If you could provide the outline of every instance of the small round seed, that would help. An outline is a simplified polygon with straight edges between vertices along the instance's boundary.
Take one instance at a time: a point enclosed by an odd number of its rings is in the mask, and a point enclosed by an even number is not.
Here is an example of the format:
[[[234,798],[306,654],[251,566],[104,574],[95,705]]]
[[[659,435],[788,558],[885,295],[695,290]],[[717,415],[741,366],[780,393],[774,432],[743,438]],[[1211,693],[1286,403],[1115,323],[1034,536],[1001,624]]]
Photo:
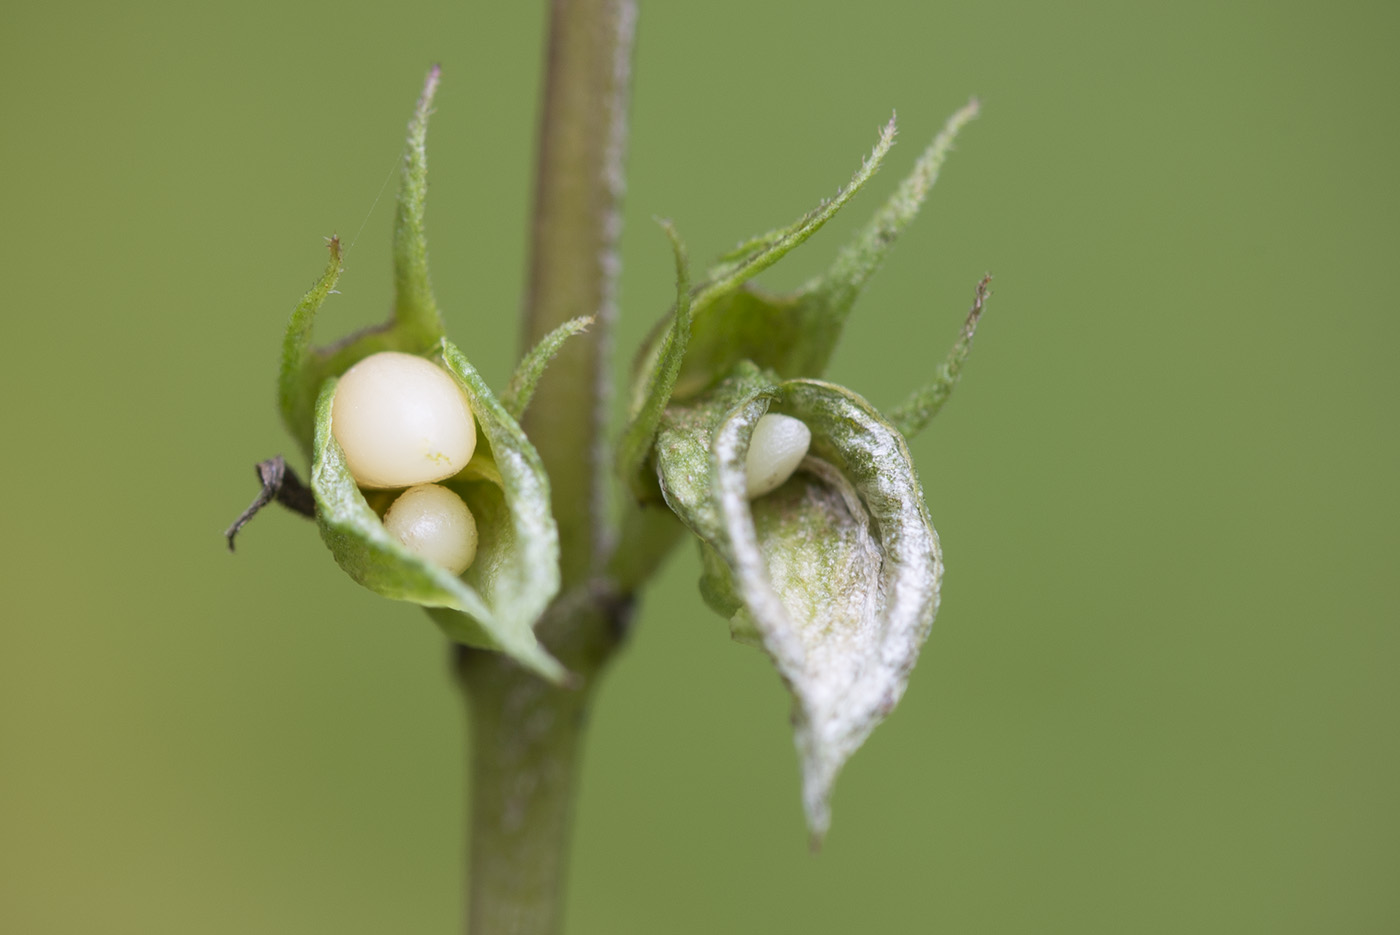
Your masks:
[[[411,552],[428,561],[443,567],[454,575],[459,575],[471,565],[476,555],[478,534],[474,517],[462,499],[448,488],[435,484],[424,484],[409,488],[392,503],[384,517],[385,529]]]
[[[746,461],[746,495],[752,499],[773,491],[789,478],[806,455],[811,443],[811,431],[802,421],[790,416],[774,413],[766,413],[759,418],[752,433]]]

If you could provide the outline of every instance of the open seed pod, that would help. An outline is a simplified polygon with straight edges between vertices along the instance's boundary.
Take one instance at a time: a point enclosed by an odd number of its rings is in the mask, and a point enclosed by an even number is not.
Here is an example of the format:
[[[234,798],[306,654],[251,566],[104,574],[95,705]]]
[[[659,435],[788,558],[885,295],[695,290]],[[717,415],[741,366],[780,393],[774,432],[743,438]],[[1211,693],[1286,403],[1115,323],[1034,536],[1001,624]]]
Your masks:
[[[659,484],[668,505],[700,539],[705,568],[701,591],[714,609],[729,617],[734,638],[763,647],[794,696],[796,742],[802,763],[804,808],[814,840],[820,840],[829,825],[829,797],[839,769],[899,700],[935,616],[943,567],[938,542],[903,437],[863,399],[842,387],[815,380],[778,381],[749,365],[694,404],[672,406],[664,418],[656,449]],[[770,410],[800,419],[812,431],[811,451],[793,475],[775,491],[750,500],[746,479],[748,448],[755,425]]]
[[[503,651],[547,678],[559,680],[564,670],[537,642],[532,628],[559,588],[557,532],[551,515],[548,480],[535,448],[460,352],[444,339],[440,347],[440,364],[456,379],[468,398],[478,426],[478,444],[464,471],[439,483],[461,496],[474,515],[478,537],[475,560],[459,577],[411,552],[389,533],[356,483],[333,432],[332,412],[336,378],[326,380],[318,405],[311,487],[316,499],[318,525],[338,564],[358,582],[382,595],[435,609],[433,617],[450,637],[464,644]]]
[[[393,240],[395,295],[393,314],[386,323],[325,347],[311,346],[313,323],[325,299],[335,291],[341,272],[341,244],[332,237],[328,267],[294,312],[284,342],[279,395],[284,422],[309,455],[317,524],[336,561],[358,582],[384,596],[423,605],[448,636],[462,644],[499,650],[546,678],[561,682],[567,674],[537,641],[532,629],[559,589],[559,540],[550,507],[550,488],[540,458],[516,421],[552,353],[587,322],[572,321],[551,334],[522,363],[501,401],[457,348],[447,340],[429,278],[424,217],[426,193],[426,129],[439,74],[431,71],[410,125]],[[413,553],[385,529],[381,517],[392,494],[362,491],[332,430],[337,380],[361,360],[387,352],[417,356],[444,370],[464,394],[475,427],[475,446],[462,449],[470,460],[449,476],[431,478],[459,495],[474,518],[478,538],[474,560],[460,576]],[[360,478],[366,488],[394,485]]]
[[[659,499],[700,538],[703,564],[702,595],[730,621],[733,637],[766,650],[794,696],[796,736],[804,777],[803,807],[815,842],[828,828],[830,791],[841,766],[899,700],[937,610],[943,563],[904,438],[922,429],[947,398],[966,357],[987,290],[984,279],[962,335],[931,383],[914,393],[888,420],[852,391],[820,380],[855,300],[921,206],[961,128],[978,114],[975,100],[953,115],[916,161],[914,169],[822,274],[790,294],[776,295],[756,289],[750,280],[810,238],[870,180],[895,142],[892,119],[847,186],[796,222],[740,244],[691,288],[682,247],[670,228],[676,257],[678,297],[670,315],[659,323],[636,360],[627,427],[619,446],[618,463],[644,514]],[[806,426],[793,446],[811,448],[789,477],[792,452],[760,458],[784,466],[761,484],[749,448],[757,426],[768,413],[787,415]]]

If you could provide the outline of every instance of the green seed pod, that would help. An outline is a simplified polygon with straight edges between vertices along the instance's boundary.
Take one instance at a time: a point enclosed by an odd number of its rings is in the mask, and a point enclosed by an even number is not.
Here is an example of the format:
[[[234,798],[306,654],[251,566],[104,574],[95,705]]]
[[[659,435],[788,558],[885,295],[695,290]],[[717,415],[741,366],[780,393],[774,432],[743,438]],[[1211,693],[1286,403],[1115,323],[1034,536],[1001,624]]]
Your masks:
[[[463,470],[441,483],[469,507],[479,534],[477,558],[457,576],[442,564],[415,553],[394,536],[367,502],[336,437],[334,411],[338,380],[327,379],[318,402],[311,482],[321,534],[342,568],[360,583],[382,595],[436,609],[432,617],[454,640],[470,645],[501,650],[550,679],[563,679],[564,671],[538,644],[532,629],[558,588],[558,539],[550,508],[549,484],[539,457],[518,425],[454,345],[442,341],[438,360],[466,397],[480,431],[472,458]]]
[[[384,596],[423,605],[449,637],[468,645],[499,650],[546,678],[561,682],[567,673],[539,644],[532,629],[559,589],[558,535],[550,508],[549,484],[539,456],[515,420],[552,354],[583,322],[573,322],[547,338],[523,363],[502,403],[457,348],[447,341],[429,279],[424,218],[426,189],[426,127],[439,74],[432,70],[410,125],[394,234],[395,311],[389,322],[323,348],[312,347],[311,332],[319,308],[335,290],[341,273],[340,242],[330,239],[330,261],[320,280],[296,308],[286,334],[279,385],[281,412],[290,431],[305,447],[311,461],[310,491],[320,532],[338,564],[358,582]],[[363,491],[408,487],[382,521]],[[426,496],[438,504],[438,512],[414,512]],[[428,525],[439,531],[419,535]],[[442,521],[444,509],[456,518]]]

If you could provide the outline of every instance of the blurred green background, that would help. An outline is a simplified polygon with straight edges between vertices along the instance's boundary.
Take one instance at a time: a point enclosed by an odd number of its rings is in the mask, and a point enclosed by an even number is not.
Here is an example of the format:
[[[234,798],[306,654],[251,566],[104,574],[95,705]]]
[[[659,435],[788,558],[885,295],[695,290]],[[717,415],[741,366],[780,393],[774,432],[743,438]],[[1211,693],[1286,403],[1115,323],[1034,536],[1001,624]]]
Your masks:
[[[863,299],[831,376],[887,406],[928,375],[954,337],[982,272],[996,273],[995,294],[960,389],[914,450],[948,562],[942,612],[904,702],[843,773],[826,850],[808,854],[784,692],[766,663],[699,603],[692,549],[670,562],[599,699],[581,789],[567,917],[571,933],[850,932],[1400,932],[1400,607],[1397,490],[1400,6],[1388,2],[946,3],[727,0],[643,3],[637,56],[619,365],[671,298],[669,250],[650,217],[674,218],[698,265],[744,237],[793,219],[846,180],[894,107],[904,140],[866,194],[765,282],[785,288],[813,273],[890,190],[946,116],[974,93],[984,102],[921,217]],[[421,613],[360,590],[338,571],[310,525],[285,513],[260,517],[229,556],[219,533],[254,493],[253,463],[289,448],[272,402],[278,347],[287,313],[324,265],[323,235],[351,242],[341,292],[321,317],[324,338],[381,318],[388,306],[392,184],[378,200],[426,67],[440,60],[445,76],[430,137],[433,272],[453,337],[497,387],[513,367],[544,23],[540,3],[9,3],[0,19],[0,275],[5,507],[0,635],[0,931],[20,933],[450,933],[459,927],[464,724],[437,632]]]

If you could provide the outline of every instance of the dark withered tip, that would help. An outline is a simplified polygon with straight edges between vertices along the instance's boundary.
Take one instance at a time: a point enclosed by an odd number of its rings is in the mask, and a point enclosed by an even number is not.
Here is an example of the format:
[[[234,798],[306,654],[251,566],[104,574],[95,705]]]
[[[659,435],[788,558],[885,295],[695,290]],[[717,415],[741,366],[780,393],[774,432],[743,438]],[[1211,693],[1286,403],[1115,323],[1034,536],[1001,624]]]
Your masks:
[[[255,468],[262,488],[252,502],[224,532],[230,552],[235,551],[235,539],[238,532],[262,509],[274,500],[288,509],[309,518],[315,518],[315,506],[313,494],[287,465],[283,457],[279,455],[257,464]]]

